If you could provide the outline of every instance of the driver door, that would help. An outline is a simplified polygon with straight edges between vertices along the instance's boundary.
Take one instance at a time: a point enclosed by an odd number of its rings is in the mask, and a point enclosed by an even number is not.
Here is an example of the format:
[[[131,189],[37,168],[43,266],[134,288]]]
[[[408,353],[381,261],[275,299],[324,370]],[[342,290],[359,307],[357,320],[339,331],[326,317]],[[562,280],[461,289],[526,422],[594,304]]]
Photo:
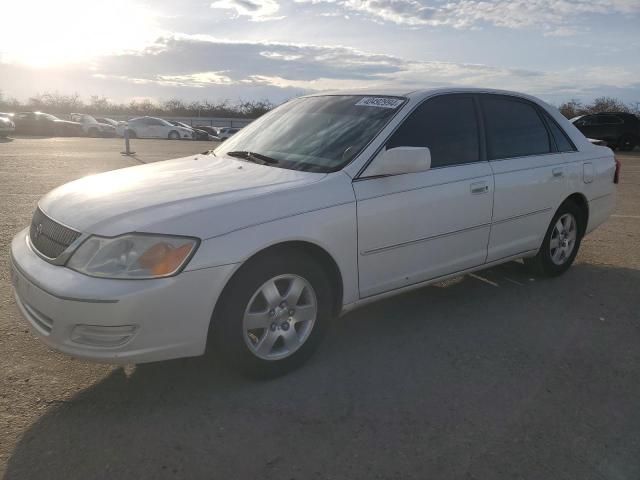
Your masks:
[[[431,169],[423,172],[381,177],[368,177],[366,170],[353,184],[357,202],[359,276],[360,297],[364,298],[481,265],[486,261],[492,211],[494,182],[491,168],[481,152],[476,104],[472,95],[462,94],[450,94],[428,99],[408,116],[388,141],[385,148],[404,147],[428,147],[431,152]]]

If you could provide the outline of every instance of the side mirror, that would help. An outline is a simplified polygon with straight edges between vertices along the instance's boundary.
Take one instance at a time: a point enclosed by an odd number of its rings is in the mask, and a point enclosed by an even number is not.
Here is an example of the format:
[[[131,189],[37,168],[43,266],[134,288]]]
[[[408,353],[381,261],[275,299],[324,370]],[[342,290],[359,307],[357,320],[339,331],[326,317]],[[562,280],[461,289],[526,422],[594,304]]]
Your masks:
[[[363,176],[367,177],[376,176],[386,176],[422,172],[429,170],[431,166],[431,157],[429,148],[425,147],[397,147],[386,150],[382,150],[374,159],[365,171]]]

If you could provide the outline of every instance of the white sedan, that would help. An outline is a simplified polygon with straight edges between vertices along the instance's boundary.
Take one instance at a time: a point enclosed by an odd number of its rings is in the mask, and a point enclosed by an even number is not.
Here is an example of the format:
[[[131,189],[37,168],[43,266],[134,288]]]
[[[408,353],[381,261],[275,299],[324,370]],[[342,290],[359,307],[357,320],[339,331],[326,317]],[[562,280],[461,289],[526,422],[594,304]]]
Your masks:
[[[11,134],[15,131],[15,125],[11,118],[7,116],[0,115],[0,137],[5,137]]]
[[[86,114],[71,113],[70,117],[72,121],[80,123],[85,134],[90,137],[97,137],[102,136],[107,137],[111,137],[115,135],[116,129],[114,125],[107,123],[100,123],[93,116]]]
[[[192,139],[193,133],[193,129],[174,125],[164,119],[153,117],[145,116],[131,119],[118,125],[116,129],[116,134],[122,137],[127,130],[130,138],[162,138],[175,140],[182,139]]]
[[[254,375],[278,375],[300,365],[315,350],[332,318],[372,301],[519,258],[542,275],[562,275],[573,262],[583,237],[607,219],[614,207],[618,166],[610,149],[593,145],[554,108],[533,97],[510,92],[473,89],[435,89],[422,91],[318,94],[292,100],[261,117],[210,153],[134,167],[83,178],[55,189],[40,200],[30,226],[16,235],[11,246],[12,277],[18,306],[34,333],[51,347],[78,357],[110,363],[137,363],[204,354],[207,347],[219,350],[234,366]]]

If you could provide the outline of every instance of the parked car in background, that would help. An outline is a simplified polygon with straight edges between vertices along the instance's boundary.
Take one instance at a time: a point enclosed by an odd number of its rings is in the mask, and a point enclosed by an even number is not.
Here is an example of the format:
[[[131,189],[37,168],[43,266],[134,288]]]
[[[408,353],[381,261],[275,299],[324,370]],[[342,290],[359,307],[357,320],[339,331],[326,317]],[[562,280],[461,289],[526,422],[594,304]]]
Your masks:
[[[426,90],[319,94],[292,100],[268,112],[210,153],[123,169],[83,178],[54,189],[39,201],[30,226],[17,234],[11,244],[11,274],[17,305],[34,333],[48,345],[73,356],[111,363],[138,363],[203,354],[207,346],[225,356],[228,364],[254,375],[277,376],[302,364],[319,344],[333,317],[368,303],[429,284],[521,258],[540,275],[558,276],[570,269],[584,237],[605,221],[614,209],[617,167],[612,150],[591,144],[558,110],[531,96],[511,92],[460,88]],[[546,289],[555,296],[557,284]]]
[[[208,133],[210,137],[210,140],[216,141],[220,141],[221,140],[218,136],[218,129],[219,128],[210,126],[202,125],[198,125],[194,128],[204,131]]]
[[[20,134],[44,136],[83,136],[84,132],[81,124],[73,121],[61,120],[53,115],[41,112],[19,112],[14,115],[15,131]]]
[[[640,120],[636,115],[622,112],[604,112],[595,114],[586,115],[573,118],[571,121],[575,127],[579,129],[586,137],[604,141],[612,148],[624,151],[631,151],[636,145],[640,145]]]
[[[116,128],[116,134],[123,137],[125,130],[128,130],[130,138],[154,138],[183,139],[192,139],[193,133],[192,129],[176,126],[165,120],[154,117],[144,116],[131,119],[127,122],[119,124]]]
[[[191,126],[183,122],[172,120],[168,120],[168,122],[175,126],[177,126],[190,129],[192,132],[192,140],[210,140],[208,132],[203,130],[198,127]]]
[[[120,122],[110,118],[104,117],[94,117],[98,123],[111,125],[115,127],[117,127],[118,126]]]
[[[15,131],[15,125],[9,116],[4,116],[0,113],[0,137],[5,137],[11,134]]]
[[[71,120],[81,124],[85,134],[90,137],[111,137],[115,136],[116,127],[112,125],[98,122],[95,118],[87,114],[71,113],[70,116]]]
[[[233,127],[222,127],[218,129],[218,135],[217,135],[222,141],[226,140],[241,130],[241,128]]]

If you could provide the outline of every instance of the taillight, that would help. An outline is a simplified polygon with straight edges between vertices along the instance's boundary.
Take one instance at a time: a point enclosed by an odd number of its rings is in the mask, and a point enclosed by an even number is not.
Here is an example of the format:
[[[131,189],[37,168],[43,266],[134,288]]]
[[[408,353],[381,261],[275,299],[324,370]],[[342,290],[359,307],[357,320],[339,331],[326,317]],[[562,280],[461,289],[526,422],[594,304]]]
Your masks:
[[[619,183],[619,179],[621,166],[621,163],[616,157],[615,162],[615,170],[613,180],[614,184],[618,184]]]

